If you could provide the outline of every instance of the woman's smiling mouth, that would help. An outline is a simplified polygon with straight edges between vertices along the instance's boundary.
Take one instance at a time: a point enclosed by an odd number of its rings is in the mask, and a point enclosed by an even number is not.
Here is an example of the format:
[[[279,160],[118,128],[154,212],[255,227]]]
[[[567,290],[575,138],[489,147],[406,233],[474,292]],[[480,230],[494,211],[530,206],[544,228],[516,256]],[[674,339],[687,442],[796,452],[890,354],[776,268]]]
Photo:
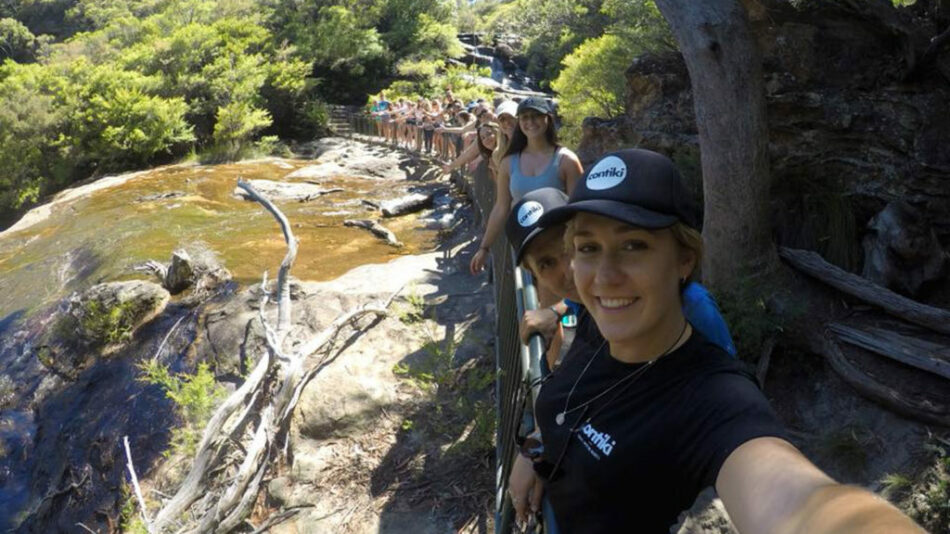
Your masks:
[[[615,298],[597,297],[597,301],[601,308],[608,310],[613,310],[622,309],[628,307],[638,299],[630,298]]]

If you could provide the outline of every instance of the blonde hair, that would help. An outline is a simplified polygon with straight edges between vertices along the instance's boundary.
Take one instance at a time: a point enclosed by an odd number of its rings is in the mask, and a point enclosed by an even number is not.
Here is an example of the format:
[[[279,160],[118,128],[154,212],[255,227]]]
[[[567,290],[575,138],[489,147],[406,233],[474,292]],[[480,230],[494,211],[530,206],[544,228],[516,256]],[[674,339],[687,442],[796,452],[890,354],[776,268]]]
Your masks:
[[[701,277],[701,267],[704,249],[702,237],[698,231],[681,222],[677,222],[669,228],[673,236],[681,250],[690,252],[694,257],[695,263],[691,272],[686,279],[688,282],[699,281]],[[574,250],[573,243],[575,232],[575,218],[566,221],[564,235],[564,245],[566,253],[572,258],[574,257]]]
[[[698,231],[681,222],[676,222],[670,229],[674,238],[682,249],[691,252],[694,257],[695,263],[691,272],[687,277],[687,281],[691,281],[699,282],[701,277],[701,270],[704,248],[702,237]]]

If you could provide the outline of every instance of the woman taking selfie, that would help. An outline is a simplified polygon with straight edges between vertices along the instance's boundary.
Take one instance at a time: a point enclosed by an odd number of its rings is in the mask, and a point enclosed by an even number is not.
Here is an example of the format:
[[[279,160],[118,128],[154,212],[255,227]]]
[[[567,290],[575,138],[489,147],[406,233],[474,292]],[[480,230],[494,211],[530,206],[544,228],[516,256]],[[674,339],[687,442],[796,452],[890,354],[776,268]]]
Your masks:
[[[651,151],[630,149],[603,156],[578,183],[567,205],[542,215],[541,225],[566,222],[565,243],[572,258],[575,288],[605,341],[598,343],[575,341],[563,363],[542,386],[535,408],[544,448],[519,460],[522,467],[528,462],[542,481],[562,533],[622,532],[666,533],[704,487],[714,486],[739,533],[919,533],[924,532],[884,500],[864,490],[835,483],[788,442],[785,431],[750,374],[720,348],[693,329],[683,315],[680,291],[695,275],[703,255],[697,213],[671,160]],[[522,519],[527,512],[527,496],[512,494],[515,507]]]

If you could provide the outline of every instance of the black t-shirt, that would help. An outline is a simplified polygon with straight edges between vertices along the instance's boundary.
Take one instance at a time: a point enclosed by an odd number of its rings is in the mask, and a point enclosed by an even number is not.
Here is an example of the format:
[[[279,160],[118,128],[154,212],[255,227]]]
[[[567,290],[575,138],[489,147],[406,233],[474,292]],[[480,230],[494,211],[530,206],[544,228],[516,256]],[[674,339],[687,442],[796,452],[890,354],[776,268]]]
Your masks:
[[[583,409],[568,412],[563,425],[556,425],[555,416],[565,409],[565,401],[573,385],[577,384],[567,409],[582,405],[646,364],[627,364],[610,357],[608,344],[596,355],[600,342],[594,344],[579,333],[565,361],[542,387],[535,409],[545,445],[542,464],[535,465],[539,472],[549,471],[565,450],[559,469],[545,486],[562,533],[626,532],[631,533],[667,533],[681,511],[689,508],[701,490],[714,484],[722,464],[732,451],[750,439],[766,436],[786,437],[783,428],[750,374],[735,360],[696,331],[681,347]],[[577,380],[588,362],[592,362],[586,372]]]

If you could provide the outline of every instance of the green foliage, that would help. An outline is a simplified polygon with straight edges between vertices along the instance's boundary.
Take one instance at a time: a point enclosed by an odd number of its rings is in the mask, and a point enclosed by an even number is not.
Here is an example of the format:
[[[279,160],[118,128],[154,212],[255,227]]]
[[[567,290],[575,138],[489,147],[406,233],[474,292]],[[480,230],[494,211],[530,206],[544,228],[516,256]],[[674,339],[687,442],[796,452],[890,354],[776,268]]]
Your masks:
[[[148,534],[148,530],[138,511],[138,503],[130,485],[124,481],[120,487],[120,502],[122,502],[122,506],[120,510],[119,521],[121,532],[128,534]]]
[[[81,59],[68,66],[67,74],[68,84],[61,94],[66,121],[69,125],[70,141],[70,160],[80,165],[94,165],[106,172],[145,164],[158,154],[170,152],[172,147],[189,143],[194,140],[192,129],[185,120],[187,106],[182,98],[163,98],[151,95],[158,83],[157,79],[134,72],[119,70],[110,65],[92,65]]]
[[[597,37],[588,39],[575,48],[562,61],[562,70],[550,85],[559,95],[565,130],[563,134],[567,142],[579,140],[581,123],[587,117],[613,118],[623,113],[625,107],[626,71],[635,57],[646,52],[673,48],[672,39],[668,27],[652,1],[605,0],[600,10],[607,18],[605,33]]]
[[[20,65],[8,61],[0,67],[0,167],[3,171],[0,175],[0,213],[11,217],[17,208],[35,203],[51,181],[58,181],[61,175],[59,164],[63,159],[61,154],[62,138],[61,134],[65,117],[62,109],[56,107],[54,96],[64,83],[60,77],[38,65]],[[6,222],[4,216],[0,216],[0,224]]]
[[[112,307],[106,306],[97,300],[90,300],[84,304],[80,314],[79,323],[85,337],[98,346],[104,346],[124,342],[131,338],[134,316],[132,312],[132,302],[125,302]]]
[[[603,34],[609,21],[608,17],[600,11],[603,0],[513,0],[486,14],[486,30],[496,34],[514,34],[525,38],[525,50],[528,61],[527,72],[545,88],[557,77],[563,59],[585,40],[598,37]]]
[[[233,102],[218,109],[217,119],[214,130],[215,154],[224,160],[233,160],[242,157],[250,147],[252,136],[258,131],[270,125],[271,119],[268,112],[254,107],[246,102]]]
[[[212,159],[231,159],[252,153],[260,135],[307,138],[327,132],[326,101],[362,103],[365,95],[384,86],[398,73],[414,79],[413,93],[433,95],[438,85],[430,76],[444,70],[444,60],[462,53],[453,21],[455,2],[438,0],[0,0],[0,59],[14,58],[0,67],[0,182],[0,227],[46,195],[96,173],[130,170],[206,151]],[[266,140],[256,150],[277,147]]]
[[[169,369],[153,359],[140,362],[139,367],[143,374],[140,380],[146,383],[158,385],[164,389],[167,397],[173,401],[183,422],[183,426],[173,430],[170,450],[165,452],[167,456],[181,454],[189,456],[194,454],[204,428],[212,414],[215,406],[224,396],[225,392],[224,388],[217,384],[207,363],[201,362],[193,375],[183,374],[170,374]]]
[[[884,496],[889,498],[903,493],[913,485],[913,481],[905,475],[898,473],[890,473],[881,478],[882,492]]]
[[[586,41],[564,59],[563,64],[564,68],[550,86],[559,94],[559,109],[562,115],[564,128],[562,134],[567,142],[579,141],[579,131],[584,118],[592,116],[609,119],[622,114],[625,108],[624,98],[626,83],[625,72],[635,54],[620,37],[613,35],[604,35],[598,38]]]
[[[410,289],[406,297],[406,301],[405,305],[399,307],[397,313],[398,319],[405,324],[414,324],[424,320],[424,314],[426,306],[425,298],[415,290]]]
[[[8,58],[21,63],[35,60],[35,54],[38,44],[36,38],[25,25],[14,19],[10,18],[0,18],[0,60]]]
[[[254,144],[254,152],[259,155],[266,156],[291,157],[292,153],[289,147],[276,136],[263,136]]]
[[[339,74],[360,76],[365,73],[365,63],[385,55],[386,50],[376,29],[363,27],[356,13],[347,9],[343,6],[336,5],[321,8],[316,26],[306,34],[309,38],[306,42],[300,45],[317,65]]]
[[[805,310],[800,307],[795,307],[790,303],[794,302],[781,280],[766,275],[750,276],[743,276],[744,283],[729,292],[716,291],[715,297],[725,321],[729,328],[740,358],[753,362],[758,359],[767,340],[780,335],[786,322],[794,322]],[[777,305],[780,301],[784,307],[780,309]]]
[[[420,28],[435,24],[448,23],[452,15],[452,6],[456,3],[445,0],[384,0],[379,26],[385,41],[393,53],[398,57],[407,56],[413,53],[420,53],[424,56],[431,57],[432,50],[417,50],[420,40],[426,40],[420,33]]]

